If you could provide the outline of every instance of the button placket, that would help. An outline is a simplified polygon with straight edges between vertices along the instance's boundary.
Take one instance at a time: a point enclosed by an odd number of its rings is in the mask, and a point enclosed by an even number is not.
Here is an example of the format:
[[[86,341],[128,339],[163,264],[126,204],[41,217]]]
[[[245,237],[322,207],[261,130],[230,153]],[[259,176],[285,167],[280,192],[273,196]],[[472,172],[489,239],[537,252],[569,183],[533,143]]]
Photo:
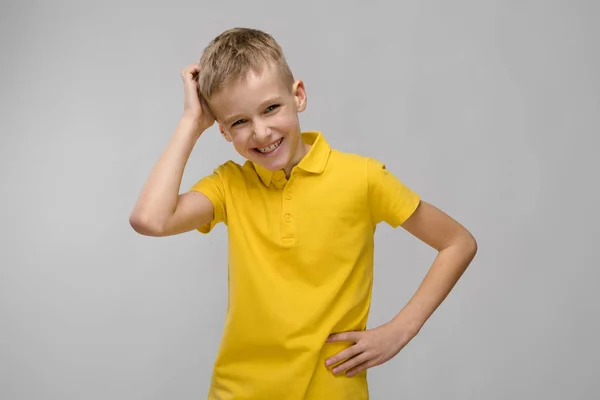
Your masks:
[[[282,205],[282,240],[293,239],[295,236],[294,222],[292,196],[292,182],[290,179],[286,184],[283,189],[282,198],[283,196]]]

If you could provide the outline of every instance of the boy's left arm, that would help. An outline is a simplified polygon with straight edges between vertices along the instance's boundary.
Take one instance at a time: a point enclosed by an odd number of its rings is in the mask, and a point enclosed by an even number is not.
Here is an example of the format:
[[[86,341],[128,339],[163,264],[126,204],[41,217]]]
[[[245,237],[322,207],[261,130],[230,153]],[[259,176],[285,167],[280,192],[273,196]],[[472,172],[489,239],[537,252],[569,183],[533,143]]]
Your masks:
[[[390,322],[373,329],[361,331],[334,333],[328,338],[327,342],[351,342],[355,344],[326,360],[326,366],[338,365],[331,371],[335,374],[346,371],[346,375],[351,376],[370,368],[386,362],[395,356],[417,333],[450,292],[475,256],[477,249],[477,244],[471,233],[455,220],[431,204],[421,201],[414,213],[401,225],[404,229],[419,239],[437,250],[438,254],[421,284],[409,302]]]

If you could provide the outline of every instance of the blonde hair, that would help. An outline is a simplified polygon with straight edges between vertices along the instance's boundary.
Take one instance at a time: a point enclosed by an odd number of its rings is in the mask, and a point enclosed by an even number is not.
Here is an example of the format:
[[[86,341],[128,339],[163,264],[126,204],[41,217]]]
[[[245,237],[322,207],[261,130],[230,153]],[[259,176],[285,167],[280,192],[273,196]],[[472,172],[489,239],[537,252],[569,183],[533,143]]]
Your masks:
[[[245,28],[233,28],[222,33],[212,40],[202,53],[199,64],[200,70],[198,80],[198,90],[203,97],[208,100],[213,95],[228,85],[244,80],[249,72],[260,73],[265,66],[274,66],[284,81],[291,89],[294,79],[281,48],[271,35],[260,30]]]

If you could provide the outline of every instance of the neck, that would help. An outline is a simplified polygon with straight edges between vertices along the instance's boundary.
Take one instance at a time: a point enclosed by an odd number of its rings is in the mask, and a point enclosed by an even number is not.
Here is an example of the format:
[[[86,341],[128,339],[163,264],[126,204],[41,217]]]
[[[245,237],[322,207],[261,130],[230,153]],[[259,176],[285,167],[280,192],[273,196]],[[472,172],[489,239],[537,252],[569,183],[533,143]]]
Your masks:
[[[300,162],[306,155],[309,151],[312,146],[303,142],[302,137],[300,137],[300,142],[297,147],[296,151],[289,164],[283,169],[287,178],[289,179],[291,172]]]

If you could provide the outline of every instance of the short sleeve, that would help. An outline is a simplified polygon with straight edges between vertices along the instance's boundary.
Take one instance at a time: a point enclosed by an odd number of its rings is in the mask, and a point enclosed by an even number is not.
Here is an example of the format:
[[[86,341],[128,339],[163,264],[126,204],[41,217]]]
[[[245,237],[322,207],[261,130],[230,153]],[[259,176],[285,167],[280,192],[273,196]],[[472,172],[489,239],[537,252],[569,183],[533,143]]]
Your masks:
[[[214,217],[212,221],[195,229],[202,233],[209,233],[219,222],[227,223],[226,202],[223,168],[220,167],[215,169],[211,175],[206,176],[198,181],[189,191],[194,191],[199,192],[207,196],[212,203],[214,208]]]
[[[420,197],[390,172],[386,168],[384,164],[374,159],[368,158],[368,196],[370,209],[374,224],[385,222],[394,228],[403,224],[412,214],[416,209],[420,202]]]

